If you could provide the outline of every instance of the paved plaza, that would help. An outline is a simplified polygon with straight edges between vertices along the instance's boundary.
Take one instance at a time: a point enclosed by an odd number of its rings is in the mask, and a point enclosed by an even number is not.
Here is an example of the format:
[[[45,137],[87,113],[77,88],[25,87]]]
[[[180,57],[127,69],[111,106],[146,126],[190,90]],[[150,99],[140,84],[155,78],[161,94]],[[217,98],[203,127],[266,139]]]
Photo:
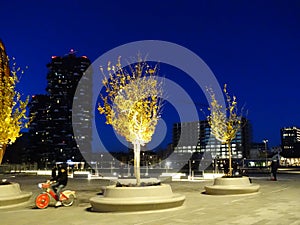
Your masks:
[[[253,182],[261,186],[259,193],[244,195],[218,196],[206,195],[202,193],[205,185],[213,184],[213,180],[181,181],[168,182],[172,186],[173,192],[180,193],[186,196],[186,200],[183,206],[179,208],[159,211],[152,211],[133,213],[96,213],[90,211],[90,207],[89,198],[100,194],[102,187],[111,183],[108,180],[96,179],[89,180],[85,179],[69,179],[68,189],[77,191],[77,200],[74,206],[55,208],[51,205],[46,209],[41,210],[34,207],[34,199],[40,190],[37,186],[38,183],[45,181],[46,177],[38,176],[5,175],[11,181],[18,182],[21,186],[22,191],[29,191],[34,193],[28,204],[16,207],[5,208],[0,209],[0,217],[1,225],[55,225],[59,224],[68,225],[105,225],[109,224],[116,225],[144,225],[205,224],[209,224],[218,225],[222,224],[241,225],[247,224],[264,225],[293,225],[300,224],[300,174],[278,174],[278,181],[271,181],[267,175],[259,175],[251,176]],[[4,176],[0,174],[0,179]]]

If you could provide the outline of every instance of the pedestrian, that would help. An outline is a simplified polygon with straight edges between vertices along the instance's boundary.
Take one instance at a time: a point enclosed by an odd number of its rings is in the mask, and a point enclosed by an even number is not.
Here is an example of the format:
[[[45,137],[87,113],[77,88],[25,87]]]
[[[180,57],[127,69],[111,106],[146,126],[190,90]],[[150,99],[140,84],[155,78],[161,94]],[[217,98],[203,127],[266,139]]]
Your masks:
[[[277,175],[278,165],[278,161],[277,160],[273,160],[271,164],[271,171],[273,178],[272,180],[277,181]]]
[[[225,159],[223,162],[223,168],[225,176],[228,175],[229,171],[229,164],[227,160]]]
[[[52,165],[51,173],[51,177],[50,181],[54,181],[56,179],[57,173],[57,167],[55,162],[53,162]]]
[[[58,201],[57,201],[55,206],[57,207],[62,205],[62,204],[59,198],[60,198],[60,193],[62,189],[66,186],[68,182],[68,179],[67,164],[65,163],[58,165],[58,175],[54,178],[55,183],[51,185],[51,187],[55,192],[57,196]]]
[[[231,173],[235,176],[236,176],[240,175],[238,162],[237,161],[233,161],[233,173]]]

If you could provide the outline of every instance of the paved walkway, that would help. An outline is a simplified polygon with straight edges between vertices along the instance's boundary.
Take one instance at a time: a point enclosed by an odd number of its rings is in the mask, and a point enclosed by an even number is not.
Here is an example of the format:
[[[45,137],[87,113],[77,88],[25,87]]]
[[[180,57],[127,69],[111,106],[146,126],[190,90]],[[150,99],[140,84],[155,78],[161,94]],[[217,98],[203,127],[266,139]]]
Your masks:
[[[230,196],[213,196],[202,194],[205,185],[212,184],[213,181],[209,180],[196,181],[192,182],[184,181],[170,183],[174,192],[180,193],[186,195],[186,201],[182,207],[175,209],[160,211],[156,211],[133,213],[100,213],[90,212],[89,198],[94,196],[101,191],[101,186],[108,185],[109,181],[100,180],[70,179],[68,189],[76,190],[78,197],[76,204],[71,207],[66,207],[56,208],[50,206],[46,209],[42,210],[34,208],[34,197],[40,192],[36,184],[45,180],[45,178],[36,176],[25,176],[9,177],[10,180],[20,183],[22,191],[32,191],[34,194],[30,200],[29,204],[12,208],[0,209],[0,225],[55,225],[59,224],[70,225],[100,225],[104,224],[121,225],[159,225],[190,224],[237,225],[251,224],[260,225],[293,225],[300,224],[300,174],[278,174],[279,181],[270,181],[268,177],[252,177],[253,182],[261,185],[260,192],[255,194]]]

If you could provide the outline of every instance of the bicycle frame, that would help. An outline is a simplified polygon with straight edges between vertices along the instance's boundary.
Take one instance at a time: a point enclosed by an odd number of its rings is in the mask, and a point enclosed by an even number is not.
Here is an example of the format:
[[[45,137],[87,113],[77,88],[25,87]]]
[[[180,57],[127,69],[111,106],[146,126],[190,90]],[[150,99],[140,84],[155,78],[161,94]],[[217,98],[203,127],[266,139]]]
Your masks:
[[[68,196],[66,194],[74,194],[76,193],[74,191],[62,191],[60,194],[60,199],[58,199],[58,197],[54,191],[51,187],[50,185],[41,184],[40,188],[41,188],[46,192],[44,193],[48,193],[51,196],[57,201],[60,200],[64,200],[68,198]],[[65,192],[67,193],[65,194],[64,192]]]
[[[57,201],[60,200],[64,206],[70,206],[73,204],[75,197],[76,199],[75,191],[67,190],[61,192],[60,195],[59,200],[58,197],[54,191],[51,187],[50,182],[45,182],[47,183],[39,183],[38,185],[43,191],[43,193],[39,194],[36,199],[36,206],[39,208],[45,208],[48,206],[51,197]]]
[[[58,197],[54,191],[50,188],[48,188],[50,189],[45,192],[49,194],[54,198],[57,202],[59,200]]]

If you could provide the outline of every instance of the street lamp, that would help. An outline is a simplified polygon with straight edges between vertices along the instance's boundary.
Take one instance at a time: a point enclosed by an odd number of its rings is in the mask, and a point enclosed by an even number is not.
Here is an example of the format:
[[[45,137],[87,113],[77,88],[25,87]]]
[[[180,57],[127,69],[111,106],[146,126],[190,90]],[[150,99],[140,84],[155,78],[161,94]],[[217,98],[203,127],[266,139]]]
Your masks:
[[[168,173],[168,169],[170,169],[171,162],[167,161],[165,165],[166,167],[166,173]]]
[[[266,168],[267,166],[267,150],[268,148],[267,147],[268,139],[264,139],[263,141],[265,145],[265,153],[266,163],[265,161],[266,164]]]

